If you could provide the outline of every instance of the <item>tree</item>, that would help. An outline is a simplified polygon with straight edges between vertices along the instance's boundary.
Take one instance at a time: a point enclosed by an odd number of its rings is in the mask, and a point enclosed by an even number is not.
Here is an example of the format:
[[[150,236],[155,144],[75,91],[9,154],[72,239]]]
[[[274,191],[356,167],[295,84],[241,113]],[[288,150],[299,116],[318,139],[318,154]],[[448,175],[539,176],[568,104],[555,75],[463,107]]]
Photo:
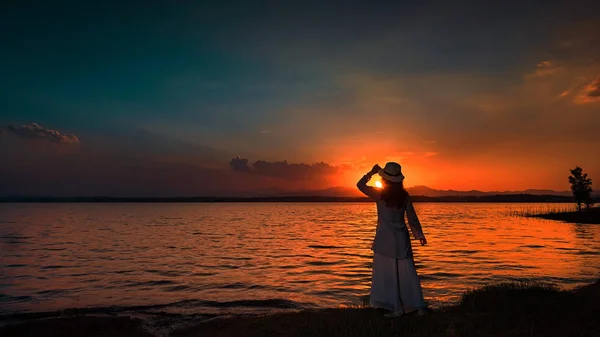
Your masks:
[[[578,211],[581,211],[581,205],[585,203],[586,209],[588,209],[595,204],[592,197],[592,181],[584,171],[578,166],[574,169],[570,170],[571,174],[568,179],[571,185],[571,189],[577,206]]]

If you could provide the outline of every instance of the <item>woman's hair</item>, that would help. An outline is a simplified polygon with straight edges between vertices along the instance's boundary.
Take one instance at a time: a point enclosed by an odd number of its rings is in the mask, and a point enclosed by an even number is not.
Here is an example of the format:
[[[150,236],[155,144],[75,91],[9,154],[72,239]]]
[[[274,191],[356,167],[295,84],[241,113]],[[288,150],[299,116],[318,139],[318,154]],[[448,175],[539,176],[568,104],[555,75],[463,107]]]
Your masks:
[[[392,182],[386,179],[382,179],[383,188],[381,193],[381,197],[388,207],[399,208],[403,207],[408,196],[408,192],[405,190],[402,182]]]

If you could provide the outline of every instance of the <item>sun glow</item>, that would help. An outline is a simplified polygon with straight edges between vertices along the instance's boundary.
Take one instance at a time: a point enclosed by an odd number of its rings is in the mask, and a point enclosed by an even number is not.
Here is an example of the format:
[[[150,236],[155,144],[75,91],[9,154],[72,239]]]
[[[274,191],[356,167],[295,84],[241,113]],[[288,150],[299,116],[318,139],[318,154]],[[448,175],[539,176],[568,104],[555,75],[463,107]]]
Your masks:
[[[376,188],[382,188],[383,186],[381,181],[375,181],[375,183],[374,183]]]

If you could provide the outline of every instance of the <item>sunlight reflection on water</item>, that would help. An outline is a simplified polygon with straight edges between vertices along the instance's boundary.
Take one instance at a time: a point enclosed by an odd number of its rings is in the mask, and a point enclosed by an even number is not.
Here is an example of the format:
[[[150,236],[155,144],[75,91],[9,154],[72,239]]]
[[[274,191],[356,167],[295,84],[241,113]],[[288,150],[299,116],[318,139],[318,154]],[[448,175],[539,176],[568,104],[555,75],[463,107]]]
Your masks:
[[[200,313],[245,310],[328,307],[362,304],[361,298],[369,292],[372,253],[370,247],[375,227],[375,205],[368,203],[232,203],[228,204],[3,204],[0,208],[0,312],[43,311],[76,307],[143,306],[178,313]],[[430,245],[423,247],[414,242],[415,258],[427,301],[434,305],[457,300],[464,290],[492,282],[518,280],[549,281],[568,288],[593,281],[600,275],[600,226],[571,224],[544,220],[510,216],[511,210],[545,207],[539,204],[416,203],[416,207]]]

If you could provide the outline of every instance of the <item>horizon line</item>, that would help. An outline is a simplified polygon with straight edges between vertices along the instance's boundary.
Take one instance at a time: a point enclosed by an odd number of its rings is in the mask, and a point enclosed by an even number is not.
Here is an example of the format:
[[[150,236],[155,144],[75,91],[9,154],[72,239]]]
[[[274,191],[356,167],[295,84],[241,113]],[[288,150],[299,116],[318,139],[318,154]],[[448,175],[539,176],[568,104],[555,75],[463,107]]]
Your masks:
[[[370,198],[363,196],[338,196],[316,195],[287,195],[265,196],[166,196],[86,196],[0,196],[0,202],[15,200],[21,200],[25,201],[30,200],[150,200],[204,200],[208,201],[231,200],[283,200],[287,199],[306,200],[312,199],[347,200],[370,200]],[[549,198],[565,200],[572,198],[572,196],[552,194],[539,194],[516,193],[512,194],[467,195],[442,195],[438,196],[416,195],[410,196],[414,198],[433,200],[440,199],[495,199],[526,198],[540,199]]]

